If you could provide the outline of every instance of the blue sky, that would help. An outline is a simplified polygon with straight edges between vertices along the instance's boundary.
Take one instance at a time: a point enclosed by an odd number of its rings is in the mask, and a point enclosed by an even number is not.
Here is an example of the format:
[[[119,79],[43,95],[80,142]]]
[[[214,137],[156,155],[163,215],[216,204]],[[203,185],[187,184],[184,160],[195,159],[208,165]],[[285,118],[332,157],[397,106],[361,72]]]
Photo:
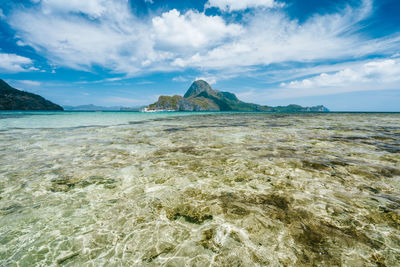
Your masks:
[[[201,78],[211,83],[215,89],[233,92],[244,101],[267,105],[285,105],[293,103],[308,106],[322,104],[335,111],[400,111],[400,15],[400,2],[396,0],[205,0],[174,1],[168,0],[31,0],[10,1],[0,0],[0,76],[14,87],[39,94],[61,105],[93,104],[107,106],[140,106],[155,102],[159,95],[184,94],[193,80]]]

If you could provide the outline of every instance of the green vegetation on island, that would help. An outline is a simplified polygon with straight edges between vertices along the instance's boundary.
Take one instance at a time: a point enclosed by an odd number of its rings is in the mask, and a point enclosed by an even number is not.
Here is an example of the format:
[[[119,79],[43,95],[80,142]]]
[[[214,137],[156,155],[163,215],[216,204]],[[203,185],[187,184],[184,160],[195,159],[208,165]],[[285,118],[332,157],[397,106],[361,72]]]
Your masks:
[[[205,81],[201,80],[196,80],[190,87],[183,97],[178,95],[170,96],[160,96],[157,102],[148,106],[146,110],[151,111],[230,111],[247,111],[252,112],[256,111],[263,112],[330,112],[327,108],[321,105],[312,107],[304,107],[297,105],[293,105],[273,107],[244,102],[238,99],[235,94],[228,92],[223,92],[212,89],[210,85]]]
[[[0,110],[33,110],[37,111],[42,110],[51,111],[49,110],[60,111],[64,110],[62,107],[38,95],[13,88],[0,78]]]

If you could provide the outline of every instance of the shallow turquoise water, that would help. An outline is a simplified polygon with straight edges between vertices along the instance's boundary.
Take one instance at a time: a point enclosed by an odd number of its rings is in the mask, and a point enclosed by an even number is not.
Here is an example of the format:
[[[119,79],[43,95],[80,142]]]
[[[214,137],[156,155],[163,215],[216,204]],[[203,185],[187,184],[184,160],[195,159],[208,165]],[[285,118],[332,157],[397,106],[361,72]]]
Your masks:
[[[0,112],[0,129],[21,128],[64,128],[75,127],[98,126],[107,126],[127,124],[133,122],[147,120],[151,119],[168,117],[175,114],[166,112],[156,113],[128,112],[23,112],[14,111],[8,112],[6,111]],[[192,113],[179,112],[174,115],[179,114],[179,116],[192,115],[194,114]]]
[[[327,114],[165,113],[85,112],[37,113],[0,112],[0,266],[269,266],[383,266],[396,266],[400,260],[400,114]]]

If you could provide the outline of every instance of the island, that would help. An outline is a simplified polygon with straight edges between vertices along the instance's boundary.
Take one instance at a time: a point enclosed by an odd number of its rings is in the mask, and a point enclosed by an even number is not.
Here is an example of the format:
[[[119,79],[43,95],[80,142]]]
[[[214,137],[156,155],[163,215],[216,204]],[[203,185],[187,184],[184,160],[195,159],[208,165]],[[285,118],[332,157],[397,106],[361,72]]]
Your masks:
[[[330,112],[327,108],[322,105],[310,107],[304,107],[292,104],[287,106],[281,106],[273,107],[244,102],[238,99],[235,94],[229,92],[225,92],[214,90],[205,80],[194,81],[183,97],[179,95],[169,96],[160,96],[157,102],[148,106],[143,110],[148,112],[163,111],[233,111],[256,112],[305,112]]]
[[[0,78],[0,110],[21,110],[28,111],[26,110],[39,111],[62,111],[63,109],[62,107],[36,94],[31,93],[19,90],[12,87]]]

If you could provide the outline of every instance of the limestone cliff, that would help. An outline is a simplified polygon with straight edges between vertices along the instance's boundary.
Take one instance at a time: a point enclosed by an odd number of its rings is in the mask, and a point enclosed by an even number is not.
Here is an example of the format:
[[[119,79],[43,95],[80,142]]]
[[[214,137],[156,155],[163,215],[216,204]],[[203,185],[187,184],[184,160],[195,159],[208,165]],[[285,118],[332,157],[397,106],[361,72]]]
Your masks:
[[[302,107],[298,105],[294,105],[274,107],[264,106],[240,101],[235,94],[228,92],[223,92],[213,89],[206,81],[198,80],[192,84],[183,97],[178,95],[170,96],[160,96],[157,102],[148,106],[147,110],[152,111],[152,110],[175,111],[247,111],[284,112],[328,112],[329,110],[323,106],[307,107]]]

